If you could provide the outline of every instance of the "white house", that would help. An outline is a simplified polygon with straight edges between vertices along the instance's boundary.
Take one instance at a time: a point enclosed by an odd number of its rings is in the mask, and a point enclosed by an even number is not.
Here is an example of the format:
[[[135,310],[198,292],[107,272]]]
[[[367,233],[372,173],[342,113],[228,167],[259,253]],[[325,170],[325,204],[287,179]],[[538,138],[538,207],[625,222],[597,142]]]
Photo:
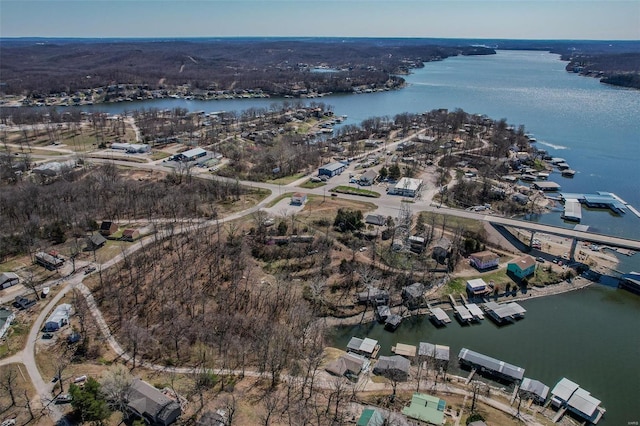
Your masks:
[[[477,278],[477,279],[468,280],[466,286],[467,292],[472,295],[481,294],[485,293],[488,287],[486,282],[481,278]]]
[[[414,197],[418,194],[422,187],[424,181],[417,179],[402,177],[396,184],[389,192],[389,194],[399,195],[404,196],[410,197]]]

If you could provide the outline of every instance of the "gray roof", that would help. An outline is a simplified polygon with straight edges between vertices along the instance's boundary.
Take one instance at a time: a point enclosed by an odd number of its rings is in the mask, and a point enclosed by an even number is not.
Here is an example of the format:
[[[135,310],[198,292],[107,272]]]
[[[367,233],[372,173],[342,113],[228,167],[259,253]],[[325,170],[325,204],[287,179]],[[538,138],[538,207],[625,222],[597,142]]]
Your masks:
[[[94,246],[98,246],[103,244],[107,241],[105,237],[100,234],[93,234],[90,238],[89,236],[89,240]]]
[[[522,381],[520,388],[521,391],[528,392],[534,394],[544,401],[549,393],[549,387],[542,382],[525,377]]]
[[[449,361],[450,353],[450,349],[448,346],[433,344],[425,342],[420,342],[419,345],[418,354],[421,356],[426,356],[433,357],[438,360]]]
[[[410,369],[410,361],[406,358],[402,356],[398,355],[392,356],[381,356],[375,367],[376,370],[381,371],[385,371],[394,369],[399,370],[403,372],[408,374]]]
[[[518,367],[505,362],[470,350],[465,348],[462,348],[458,356],[459,359],[478,366],[483,367],[488,370],[495,372],[507,377],[517,380],[521,380],[524,375],[524,368]]]
[[[562,378],[556,385],[551,392],[551,393],[559,398],[564,401],[568,401],[571,396],[579,387],[579,385],[566,378]]]
[[[435,307],[430,309],[433,316],[438,320],[442,322],[450,322],[451,320],[444,310],[441,308]]]
[[[18,275],[12,272],[5,272],[1,274],[0,275],[0,285],[5,283],[6,282],[15,280],[19,280],[19,279]]]
[[[135,379],[130,387],[128,406],[141,415],[148,416],[153,419],[158,423],[164,425],[172,423],[181,413],[181,407],[176,401],[168,397],[150,384],[139,379]]]
[[[372,224],[380,226],[384,225],[386,221],[386,218],[382,215],[370,214],[365,217],[365,223]]]
[[[495,313],[501,319],[514,316],[515,315],[520,315],[526,313],[526,310],[520,305],[514,302],[509,303],[505,305],[501,305],[494,302],[488,302],[484,304],[485,308]]]
[[[424,292],[425,288],[424,284],[417,282],[410,285],[403,287],[402,292],[402,298],[409,298],[416,299],[422,296]]]
[[[365,362],[365,359],[359,356],[349,353],[342,356],[330,363],[325,367],[325,370],[331,373],[335,374],[339,376],[343,375],[347,373],[359,374]]]
[[[346,165],[342,163],[338,162],[334,162],[323,166],[319,168],[322,169],[331,171],[335,171],[346,167]]]
[[[581,388],[578,388],[571,397],[568,401],[568,406],[573,408],[585,414],[590,417],[592,416],[598,407],[600,405],[601,401],[591,396],[589,392]]]

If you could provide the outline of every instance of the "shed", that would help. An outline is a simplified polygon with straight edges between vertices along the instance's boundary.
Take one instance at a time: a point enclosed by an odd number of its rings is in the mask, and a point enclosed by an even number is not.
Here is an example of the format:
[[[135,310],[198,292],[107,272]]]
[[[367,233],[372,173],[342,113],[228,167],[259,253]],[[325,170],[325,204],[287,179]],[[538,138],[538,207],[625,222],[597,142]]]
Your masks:
[[[140,234],[138,230],[136,229],[132,229],[128,228],[130,229],[126,229],[122,232],[122,236],[121,240],[126,241],[132,242],[139,238]]]
[[[0,289],[4,289],[10,287],[19,283],[19,279],[18,275],[12,272],[5,272],[1,274],[0,275]]]
[[[507,264],[507,272],[511,272],[515,277],[522,279],[532,275],[535,271],[536,266],[536,262],[533,257],[529,256],[522,256],[522,257],[515,259],[511,261]]]
[[[92,250],[97,250],[97,249],[102,247],[106,242],[106,238],[102,235],[98,233],[90,236],[87,240],[87,249]]]
[[[103,221],[101,224],[100,229],[99,231],[101,235],[106,236],[108,236],[118,231],[118,226],[116,223],[109,221]]]
[[[424,422],[437,425],[443,424],[444,420],[444,412],[446,405],[446,401],[431,395],[420,393],[414,393],[410,406],[402,409],[402,413],[411,418]]]
[[[305,204],[307,200],[307,195],[303,193],[297,192],[292,195],[291,200],[291,204],[293,205],[297,205],[301,206]]]
[[[485,270],[498,267],[499,265],[500,256],[491,251],[486,250],[479,252],[473,253],[469,255],[469,261],[472,266],[479,270]]]
[[[181,409],[180,404],[143,380],[136,378],[131,385],[127,406],[130,411],[152,425],[162,426],[166,426],[174,422],[181,414]]]

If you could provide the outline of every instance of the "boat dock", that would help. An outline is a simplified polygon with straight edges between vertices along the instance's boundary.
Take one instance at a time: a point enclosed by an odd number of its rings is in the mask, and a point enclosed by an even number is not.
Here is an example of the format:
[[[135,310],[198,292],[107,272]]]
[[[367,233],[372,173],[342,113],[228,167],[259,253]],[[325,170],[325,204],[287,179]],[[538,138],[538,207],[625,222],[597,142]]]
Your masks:
[[[565,199],[564,206],[564,211],[562,215],[562,218],[569,221],[580,222],[582,218],[582,214],[581,205],[578,199],[571,198]]]
[[[442,308],[434,307],[436,308],[431,308],[431,312],[430,319],[436,323],[438,325],[445,325],[451,322],[451,320],[444,310]]]
[[[467,302],[466,307],[469,312],[474,318],[476,320],[483,320],[484,318],[484,314],[480,308],[476,304],[472,303],[468,303]]]
[[[634,208],[625,201],[615,194],[607,192],[599,191],[594,194],[570,193],[561,193],[560,196],[565,202],[569,200],[576,200],[580,203],[592,208],[607,208],[617,214],[625,214],[628,209],[634,213],[637,217],[640,217],[640,212]]]
[[[467,310],[467,308],[461,305],[455,305],[454,307],[455,313],[459,320],[463,323],[467,323],[471,322],[474,318],[472,314]]]
[[[495,302],[488,302],[483,305],[486,313],[499,324],[502,324],[508,322],[514,322],[515,320],[523,318],[526,311],[522,306],[514,302],[503,305],[501,305]]]

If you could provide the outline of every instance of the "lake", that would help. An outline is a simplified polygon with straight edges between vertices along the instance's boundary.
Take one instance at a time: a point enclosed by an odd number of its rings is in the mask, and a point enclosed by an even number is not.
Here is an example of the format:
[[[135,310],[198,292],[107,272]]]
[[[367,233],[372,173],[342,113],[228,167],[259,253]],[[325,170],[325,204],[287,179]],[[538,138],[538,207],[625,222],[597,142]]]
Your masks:
[[[538,139],[537,144],[555,156],[561,156],[578,172],[573,179],[565,179],[555,172],[550,178],[569,192],[610,191],[640,209],[640,91],[603,85],[597,80],[566,72],[558,55],[541,52],[519,51],[498,51],[497,55],[459,57],[428,63],[405,78],[408,84],[403,90],[357,95],[334,95],[307,101],[331,104],[338,115],[349,115],[344,124],[356,124],[369,117],[394,115],[404,112],[423,112],[438,108],[461,109],[473,113],[485,114],[495,119],[506,118],[514,127],[522,124]],[[526,318],[513,325],[499,328],[488,321],[471,327],[462,327],[455,322],[443,329],[436,329],[427,321],[419,318],[403,323],[396,333],[387,333],[377,324],[339,329],[334,337],[333,345],[343,348],[351,335],[372,337],[381,341],[385,354],[394,342],[414,343],[420,341],[451,345],[453,358],[463,346],[525,368],[527,376],[542,381],[552,388],[563,375],[578,383],[603,402],[607,412],[601,424],[621,425],[640,420],[640,411],[637,402],[640,392],[640,297],[621,290],[595,285],[581,291],[523,302],[528,312]],[[177,99],[81,107],[85,110],[100,110],[117,113],[136,108],[169,108],[180,107],[207,112],[241,110],[254,107],[268,107],[278,101],[273,99],[248,99],[209,101],[189,101]],[[640,219],[630,212],[619,217],[602,210],[583,210],[583,223],[602,233],[640,239]],[[627,272],[640,269],[640,254],[630,257],[623,256],[618,269]],[[540,222],[569,227],[556,212],[535,217]]]

